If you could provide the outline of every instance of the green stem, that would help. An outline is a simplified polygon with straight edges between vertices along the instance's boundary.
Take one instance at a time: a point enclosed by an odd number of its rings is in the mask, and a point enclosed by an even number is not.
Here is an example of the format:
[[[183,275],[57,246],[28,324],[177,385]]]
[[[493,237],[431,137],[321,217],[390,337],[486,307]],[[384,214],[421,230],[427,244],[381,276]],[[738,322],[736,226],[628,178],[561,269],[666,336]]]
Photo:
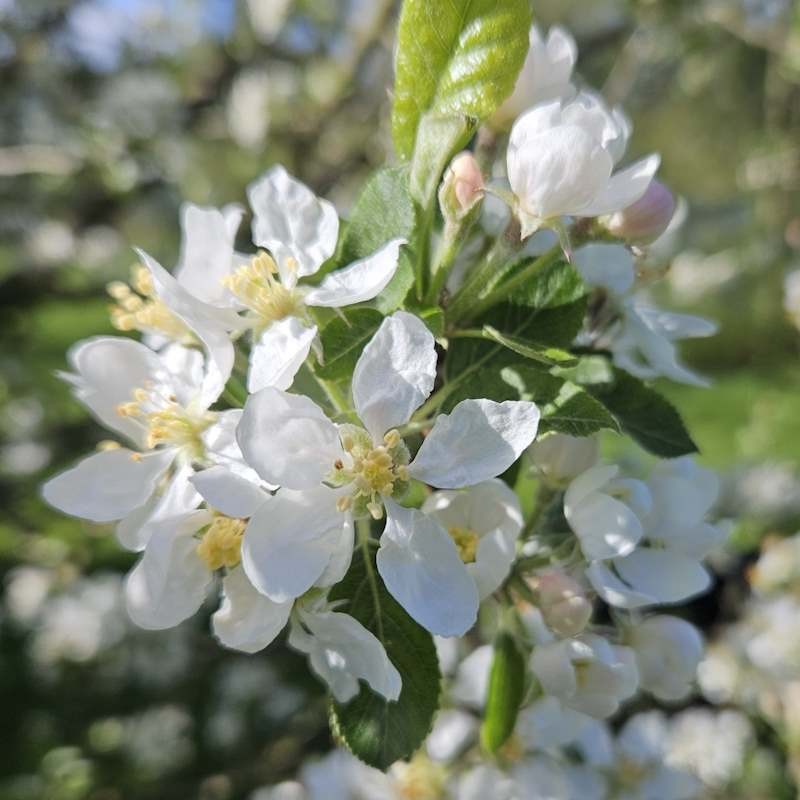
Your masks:
[[[448,319],[454,322],[458,322],[467,317],[474,317],[473,307],[485,294],[487,288],[495,285],[504,267],[521,246],[519,238],[519,226],[516,220],[512,219],[503,235],[498,238],[483,261],[470,273],[462,286],[455,295],[447,310]]]
[[[248,393],[245,387],[233,374],[228,380],[222,394],[223,398],[229,403],[235,407],[242,408],[247,399]]]
[[[545,509],[557,492],[552,488],[543,482],[540,482],[538,487],[535,505],[519,536],[520,541],[527,541],[534,531]]]
[[[442,291],[450,274],[463,241],[463,231],[462,226],[455,226],[452,230],[448,230],[446,225],[445,236],[432,266],[431,275],[431,283],[426,300],[431,305],[437,305]]]
[[[379,589],[376,576],[370,551],[371,535],[371,524],[369,519],[358,519],[356,523],[357,542],[363,558],[365,570],[372,594],[376,612],[375,615],[378,637],[381,642],[385,642],[382,621],[382,616],[380,608],[379,593]]]
[[[488,293],[487,295],[479,299],[469,310],[469,318],[475,318],[493,306],[509,298],[517,288],[523,285],[535,275],[557,261],[561,253],[561,245],[556,245],[548,251],[534,260],[526,267]]]

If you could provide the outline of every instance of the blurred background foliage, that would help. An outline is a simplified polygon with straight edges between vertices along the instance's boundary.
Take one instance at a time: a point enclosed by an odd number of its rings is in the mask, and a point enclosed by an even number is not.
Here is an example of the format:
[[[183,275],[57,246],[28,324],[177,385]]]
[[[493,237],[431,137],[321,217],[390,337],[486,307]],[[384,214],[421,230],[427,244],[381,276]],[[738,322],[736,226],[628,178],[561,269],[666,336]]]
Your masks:
[[[0,567],[3,589],[0,604],[0,799],[239,798],[294,771],[304,754],[329,748],[324,697],[296,656],[278,644],[255,658],[224,652],[207,633],[202,617],[166,633],[137,632],[126,619],[119,586],[133,558],[119,549],[108,529],[61,517],[43,505],[36,490],[41,480],[104,438],[55,375],[75,339],[110,332],[105,283],[128,275],[135,243],[174,265],[179,245],[178,210],[182,199],[212,205],[243,201],[245,185],[277,161],[335,202],[344,215],[368,172],[392,156],[388,126],[393,38],[398,2],[380,0],[0,0]],[[536,0],[536,19],[543,26],[557,22],[573,30],[580,47],[579,72],[625,108],[634,120],[633,156],[657,149],[662,155],[661,178],[685,200],[688,218],[669,243],[672,267],[655,294],[659,302],[719,320],[720,334],[686,348],[687,360],[715,380],[710,390],[661,386],[683,411],[707,462],[726,477],[720,514],[737,518],[732,547],[717,560],[721,583],[693,612],[712,638],[724,622],[736,619],[747,596],[746,570],[765,536],[794,534],[800,524],[800,335],[782,312],[784,276],[800,264],[800,4],[783,0]],[[756,708],[757,747],[748,766],[721,797],[793,797],[800,748],[778,723],[762,721]]]

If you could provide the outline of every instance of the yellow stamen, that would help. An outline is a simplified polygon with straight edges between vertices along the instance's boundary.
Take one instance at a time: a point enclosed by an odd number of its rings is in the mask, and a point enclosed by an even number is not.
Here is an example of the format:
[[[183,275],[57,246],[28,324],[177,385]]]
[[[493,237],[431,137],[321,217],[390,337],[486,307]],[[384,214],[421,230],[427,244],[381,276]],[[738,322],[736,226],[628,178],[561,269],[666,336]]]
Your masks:
[[[302,298],[298,292],[281,284],[276,266],[271,257],[264,252],[260,252],[250,262],[223,279],[223,283],[251,312],[251,319],[256,329],[262,329],[270,323],[291,316],[302,316],[303,312]]]
[[[246,524],[246,520],[221,516],[216,516],[202,537],[196,548],[197,553],[212,571],[225,567],[230,569],[238,565],[241,559],[241,543]]]
[[[447,529],[456,546],[463,563],[475,563],[479,541],[479,537],[475,531],[467,528],[452,526]]]
[[[177,403],[174,397],[164,398],[160,397],[155,393],[141,388],[134,391],[134,400],[117,406],[117,413],[121,416],[139,420],[146,428],[146,445],[150,450],[162,445],[170,445],[185,448],[193,458],[200,458],[205,450],[202,435],[215,421],[216,414],[207,411],[195,413]]]
[[[157,296],[150,271],[141,265],[133,267],[130,286],[120,281],[108,283],[107,292],[116,303],[110,307],[111,322],[119,331],[137,331],[160,334],[172,340],[187,344],[194,343],[196,339],[186,324],[172,312]]]

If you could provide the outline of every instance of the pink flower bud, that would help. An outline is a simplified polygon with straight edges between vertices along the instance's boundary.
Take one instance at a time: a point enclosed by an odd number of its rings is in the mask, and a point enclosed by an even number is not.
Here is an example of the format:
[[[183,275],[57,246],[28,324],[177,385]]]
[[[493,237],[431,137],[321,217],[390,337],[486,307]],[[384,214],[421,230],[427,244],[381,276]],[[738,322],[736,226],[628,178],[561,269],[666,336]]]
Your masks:
[[[484,179],[479,166],[473,154],[465,150],[454,157],[446,174],[439,195],[444,217],[453,216],[460,219],[473,208],[482,196],[484,187]]]
[[[656,240],[667,228],[674,214],[676,206],[675,198],[666,186],[654,178],[645,193],[639,200],[626,208],[613,214],[607,222],[607,228],[613,234],[633,243],[646,244]]]
[[[586,597],[582,586],[575,580],[560,570],[553,569],[539,574],[532,581],[539,600],[539,609],[546,624],[553,632],[562,637],[572,637],[583,631],[591,618],[592,604]]]

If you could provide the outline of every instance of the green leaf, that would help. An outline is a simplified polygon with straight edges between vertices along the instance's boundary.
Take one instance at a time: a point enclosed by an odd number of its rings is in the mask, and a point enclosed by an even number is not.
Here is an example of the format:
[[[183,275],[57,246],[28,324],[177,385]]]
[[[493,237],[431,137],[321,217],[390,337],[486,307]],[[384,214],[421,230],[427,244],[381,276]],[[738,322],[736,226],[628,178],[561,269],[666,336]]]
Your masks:
[[[410,158],[414,147],[421,117],[428,112],[441,117],[456,116],[486,119],[512,91],[528,49],[528,33],[531,23],[531,13],[528,0],[448,0],[444,3],[425,0],[404,0],[399,23],[392,129],[396,150],[401,157]]]
[[[494,653],[490,672],[486,706],[481,731],[481,741],[484,748],[493,755],[507,740],[513,732],[524,693],[526,668],[525,660],[512,635],[506,631],[501,631],[497,636],[494,643]]]
[[[452,156],[466,145],[474,130],[474,125],[465,117],[443,117],[427,114],[421,119],[417,133],[413,160],[411,164],[409,182],[411,195],[420,205],[426,208],[430,205],[439,185],[440,179]]]
[[[516,288],[510,299],[511,303],[537,308],[551,308],[577,302],[586,292],[586,288],[580,275],[575,268],[563,259],[558,260],[547,266],[528,281]],[[524,269],[530,263],[530,259],[516,267],[514,272]],[[513,271],[509,277],[513,277]]]
[[[586,308],[586,297],[582,296],[575,301],[552,307],[533,309],[508,303],[496,307],[479,319],[479,324],[490,327],[508,340],[520,346],[526,345],[537,352],[549,349],[567,351],[582,326]],[[483,359],[491,359],[494,365],[500,366],[519,361],[513,353],[514,348],[504,351],[501,343],[477,339],[453,340],[446,362],[447,374],[451,380],[462,372]],[[559,362],[554,358],[548,362],[566,365],[571,362]]]
[[[549,365],[563,364],[563,365],[576,363],[576,358],[570,353],[559,348],[543,346],[530,342],[518,337],[505,335],[489,325],[483,325],[483,333],[487,338],[498,343],[524,357]]]
[[[357,551],[346,577],[330,591],[331,601],[345,601],[338,609],[353,616],[382,642],[389,658],[402,676],[402,689],[398,702],[389,702],[362,683],[359,695],[347,704],[332,703],[331,723],[335,736],[343,742],[353,754],[369,765],[384,770],[397,760],[410,758],[423,742],[430,731],[439,703],[441,677],[432,636],[409,616],[387,591],[376,570],[373,553],[362,557],[363,551]]]
[[[417,219],[417,210],[408,188],[408,169],[401,167],[382,169],[373,174],[364,187],[353,208],[340,245],[338,266],[343,267],[374,252],[391,239],[399,237],[406,239],[410,244],[401,249],[397,271],[389,284],[371,304],[385,315],[401,306],[414,281],[412,248]]]
[[[559,377],[548,374],[524,364],[502,368],[501,374],[506,383],[516,388],[520,399],[531,400],[539,405],[542,413],[539,429],[540,434],[551,432],[558,432],[578,437],[591,435],[602,429],[609,429],[619,433],[620,427],[614,416],[599,402],[580,387]]]
[[[623,430],[645,449],[661,458],[673,458],[699,451],[689,434],[677,410],[660,394],[647,386],[638,379],[621,370],[614,370],[614,380],[612,384],[595,384],[587,387],[594,397],[612,413]]]
[[[383,315],[377,310],[370,308],[354,308],[343,311],[344,317],[334,318],[322,331],[320,335],[324,356],[324,363],[316,367],[316,374],[326,380],[336,380],[352,376],[353,369],[364,347],[371,338],[383,320]]]
[[[442,336],[444,332],[444,314],[441,308],[437,306],[420,309],[413,309],[413,311],[426,325],[434,336],[437,338]]]

